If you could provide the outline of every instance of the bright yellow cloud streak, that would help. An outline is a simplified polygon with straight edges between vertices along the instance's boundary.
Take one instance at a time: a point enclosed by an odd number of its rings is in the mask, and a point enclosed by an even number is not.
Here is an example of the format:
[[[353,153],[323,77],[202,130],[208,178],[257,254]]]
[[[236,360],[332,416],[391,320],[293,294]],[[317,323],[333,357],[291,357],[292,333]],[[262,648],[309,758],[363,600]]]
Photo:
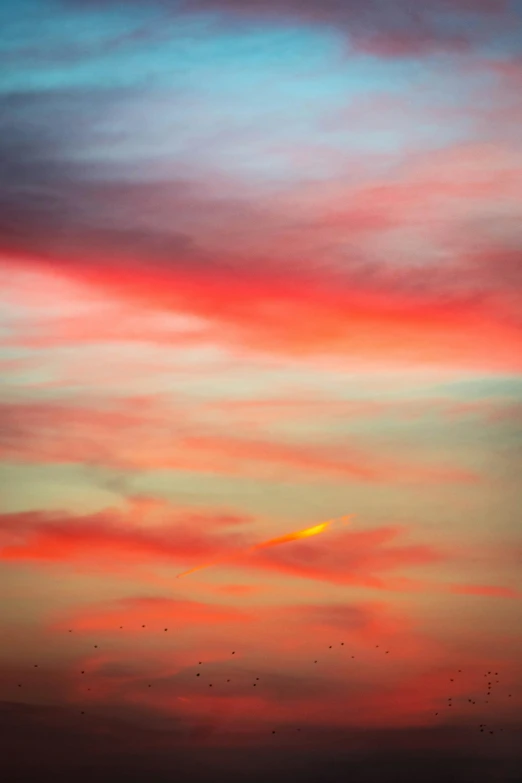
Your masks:
[[[311,527],[261,542],[253,546],[248,550],[249,552],[298,540],[320,534],[329,528],[334,522],[338,521],[343,524],[347,524],[349,520],[356,515],[352,514],[319,523]],[[177,578],[181,578],[197,571],[205,569],[224,562],[231,562],[228,558],[224,561],[218,561],[213,563],[195,567],[189,570],[177,575]]]

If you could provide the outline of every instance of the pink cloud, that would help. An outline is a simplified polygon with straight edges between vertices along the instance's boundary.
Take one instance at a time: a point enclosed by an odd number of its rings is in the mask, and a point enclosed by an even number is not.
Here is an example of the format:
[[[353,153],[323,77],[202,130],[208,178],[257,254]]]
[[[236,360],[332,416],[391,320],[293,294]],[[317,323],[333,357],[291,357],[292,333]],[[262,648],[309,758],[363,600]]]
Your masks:
[[[260,2],[256,0],[187,0],[184,4],[187,10],[215,10],[250,21],[263,20],[282,24],[297,23],[330,27],[349,36],[350,44],[357,50],[383,57],[416,57],[439,51],[457,52],[470,49],[482,41],[490,39],[494,29],[497,35],[511,24],[517,24],[508,3],[503,0],[453,0],[447,3],[431,0],[413,8],[406,0],[346,0],[341,3],[336,0],[327,0],[319,5],[312,0],[291,0]],[[456,26],[455,17],[461,22],[460,28]]]
[[[480,140],[397,157],[382,171],[355,178],[340,161],[338,180],[282,188],[265,203],[258,193],[246,192],[240,202],[233,195],[241,183],[221,182],[225,196],[217,200],[211,187],[189,190],[174,183],[143,186],[133,193],[116,188],[114,193],[97,193],[93,209],[111,198],[137,200],[147,197],[170,203],[173,196],[194,214],[195,226],[207,249],[196,265],[184,245],[175,245],[167,262],[157,263],[145,245],[99,247],[94,226],[92,237],[78,237],[77,249],[50,253],[13,253],[5,259],[6,270],[35,270],[75,284],[88,300],[100,296],[99,318],[88,312],[38,320],[9,339],[41,346],[70,341],[80,344],[107,339],[195,345],[212,343],[241,349],[251,356],[258,353],[299,358],[325,355],[459,367],[517,371],[521,368],[522,336],[518,315],[520,295],[516,261],[521,248],[516,228],[522,217],[521,163],[515,146]],[[241,236],[230,229],[239,222],[246,227]],[[501,231],[497,204],[503,203]],[[122,311],[121,323],[113,313]],[[34,331],[43,324],[39,337]]]
[[[142,397],[90,407],[50,403],[3,404],[0,408],[5,422],[3,435],[0,439],[0,455],[7,459],[31,462],[91,462],[124,469],[145,469],[171,468],[176,470],[238,476],[247,475],[270,478],[276,475],[291,477],[295,480],[359,481],[374,483],[398,482],[419,483],[474,482],[478,478],[473,472],[450,465],[441,466],[408,462],[400,457],[384,457],[357,444],[351,445],[300,443],[256,437],[236,437],[196,424],[191,425],[186,410],[173,410],[152,398]],[[176,423],[176,432],[170,429]]]

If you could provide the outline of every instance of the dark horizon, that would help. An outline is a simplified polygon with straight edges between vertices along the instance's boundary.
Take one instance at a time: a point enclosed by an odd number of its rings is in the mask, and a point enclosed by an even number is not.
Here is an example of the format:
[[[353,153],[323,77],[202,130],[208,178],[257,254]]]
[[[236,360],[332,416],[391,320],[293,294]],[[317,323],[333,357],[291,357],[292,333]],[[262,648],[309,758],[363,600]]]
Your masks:
[[[229,747],[219,747],[223,739],[215,725],[214,744],[201,735],[212,726],[203,726],[187,735],[185,728],[166,717],[151,730],[150,715],[142,714],[140,723],[136,712],[131,721],[123,716],[108,718],[100,711],[82,717],[75,708],[47,707],[3,702],[0,707],[0,728],[4,746],[4,767],[14,779],[23,783],[48,777],[56,780],[95,781],[150,781],[156,783],[176,779],[189,783],[210,783],[218,773],[230,783],[244,781],[261,782],[269,776],[272,781],[294,780],[306,783],[328,783],[341,780],[373,782],[456,781],[463,783],[518,783],[522,778],[521,722],[503,726],[494,737],[478,735],[474,725],[374,730],[343,729],[336,732],[309,725],[298,737],[294,726],[276,726],[276,736],[271,734],[272,727],[267,725],[265,735],[252,733],[247,746],[235,747],[235,738],[231,734]]]

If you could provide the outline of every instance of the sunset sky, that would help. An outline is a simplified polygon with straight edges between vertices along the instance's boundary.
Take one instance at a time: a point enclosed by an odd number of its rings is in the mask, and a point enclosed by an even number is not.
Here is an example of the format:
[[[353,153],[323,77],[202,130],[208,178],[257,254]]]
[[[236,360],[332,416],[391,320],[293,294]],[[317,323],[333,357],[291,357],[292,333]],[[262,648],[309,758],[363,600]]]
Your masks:
[[[12,780],[60,772],[74,780],[146,780],[216,781],[225,769],[229,781],[411,781],[515,782],[522,722],[521,436],[522,426],[522,1],[513,0],[131,0],[9,0],[0,9],[0,731],[12,750]]]

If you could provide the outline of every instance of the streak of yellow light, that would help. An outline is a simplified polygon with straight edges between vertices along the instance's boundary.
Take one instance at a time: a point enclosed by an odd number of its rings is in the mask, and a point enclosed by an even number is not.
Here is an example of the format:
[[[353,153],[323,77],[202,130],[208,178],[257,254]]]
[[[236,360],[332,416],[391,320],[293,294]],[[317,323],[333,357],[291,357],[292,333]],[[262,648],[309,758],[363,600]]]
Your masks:
[[[247,551],[251,552],[256,550],[286,543],[321,534],[326,530],[334,523],[339,521],[345,524],[356,515],[352,514],[319,523],[311,527],[261,542],[252,546]],[[177,578],[181,578],[197,571],[205,569],[223,562],[230,562],[230,558],[226,560],[195,567],[189,570],[177,575]]]

